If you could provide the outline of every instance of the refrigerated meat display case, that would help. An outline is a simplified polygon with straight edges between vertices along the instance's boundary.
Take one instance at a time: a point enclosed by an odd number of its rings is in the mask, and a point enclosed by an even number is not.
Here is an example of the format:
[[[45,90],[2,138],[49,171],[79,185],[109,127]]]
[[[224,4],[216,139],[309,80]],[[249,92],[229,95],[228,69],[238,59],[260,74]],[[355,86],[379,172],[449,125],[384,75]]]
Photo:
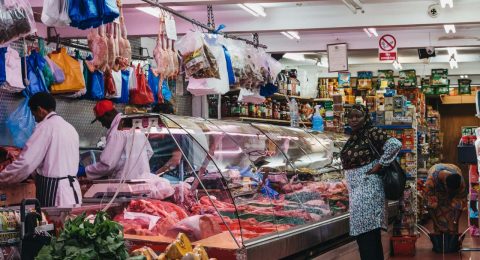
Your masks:
[[[173,241],[179,232],[183,232],[196,244],[200,244],[208,249],[210,256],[219,259],[279,259],[291,256],[348,235],[348,193],[343,176],[338,155],[347,137],[343,135],[324,133],[311,133],[303,129],[261,124],[153,114],[123,116],[119,129],[126,131],[143,131],[153,152],[150,162],[153,179],[144,181],[151,184],[150,191],[142,196],[128,199],[123,210],[113,218],[124,226],[125,237],[132,250],[147,245],[160,252]]]

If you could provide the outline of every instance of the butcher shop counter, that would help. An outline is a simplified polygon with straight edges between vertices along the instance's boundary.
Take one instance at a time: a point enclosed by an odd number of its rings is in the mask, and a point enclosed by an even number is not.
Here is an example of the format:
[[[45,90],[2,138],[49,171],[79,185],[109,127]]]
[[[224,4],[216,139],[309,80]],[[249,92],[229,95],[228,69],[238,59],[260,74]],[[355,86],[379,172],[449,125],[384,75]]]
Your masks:
[[[294,256],[299,259],[304,259],[304,257],[327,250],[332,247],[337,247],[352,241],[349,235],[349,212],[317,223],[302,226],[272,235],[268,235],[244,241],[242,247],[238,247],[238,242],[227,230],[221,233],[192,243],[194,245],[201,245],[206,248],[210,256],[219,259],[231,260],[242,259],[256,259],[269,260],[286,259]],[[163,252],[173,239],[162,235],[154,236],[148,236],[132,235],[126,234],[125,238],[130,249],[133,250],[146,246],[151,248],[158,252]],[[388,205],[388,214],[390,222],[398,215],[399,202],[390,202]]]

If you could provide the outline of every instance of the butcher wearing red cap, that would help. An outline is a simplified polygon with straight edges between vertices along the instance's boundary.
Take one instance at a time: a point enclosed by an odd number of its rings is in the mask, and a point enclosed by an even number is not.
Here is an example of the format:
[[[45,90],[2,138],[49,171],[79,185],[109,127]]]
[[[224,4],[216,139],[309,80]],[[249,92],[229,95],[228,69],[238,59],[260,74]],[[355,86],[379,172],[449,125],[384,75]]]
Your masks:
[[[98,121],[108,130],[106,138],[106,143],[99,160],[94,164],[87,166],[83,171],[79,169],[77,177],[87,176],[88,179],[96,179],[104,177],[108,177],[112,179],[120,179],[124,177],[128,179],[135,179],[144,177],[150,175],[150,171],[149,160],[153,153],[152,149],[144,134],[137,134],[129,131],[117,130],[123,114],[117,111],[113,103],[109,100],[102,100],[97,102],[93,110],[95,117],[92,123]]]

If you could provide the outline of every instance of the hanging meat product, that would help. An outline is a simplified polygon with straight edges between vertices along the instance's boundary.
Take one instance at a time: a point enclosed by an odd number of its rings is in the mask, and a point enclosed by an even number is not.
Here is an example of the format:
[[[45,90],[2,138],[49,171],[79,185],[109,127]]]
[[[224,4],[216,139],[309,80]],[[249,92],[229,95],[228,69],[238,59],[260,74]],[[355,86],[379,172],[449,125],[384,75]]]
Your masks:
[[[114,39],[113,30],[113,23],[111,23],[106,25],[106,34],[108,49],[108,66],[107,70],[109,70],[113,69],[115,64],[116,52],[115,47],[116,47]]]
[[[176,78],[180,71],[180,67],[179,56],[175,48],[174,49],[175,41],[172,41],[173,63],[174,69],[172,77],[175,78]]]
[[[120,56],[126,59],[127,67],[130,62],[131,62],[132,52],[131,46],[129,41],[127,37],[127,31],[125,21],[123,14],[123,8],[121,8],[120,24],[121,32],[120,43],[121,41],[120,48]]]
[[[162,80],[165,73],[165,65],[163,61],[164,52],[162,44],[163,40],[163,33],[162,35],[163,27],[163,16],[161,16],[160,19],[159,30],[158,34],[155,48],[153,52],[155,63],[156,61],[157,67],[154,71],[155,71],[158,76],[159,74]]]
[[[105,30],[104,26],[99,26],[101,27],[95,29],[91,29],[88,38],[89,45],[91,52],[92,50],[93,58],[91,61],[86,61],[87,66],[90,71],[93,72],[97,70],[104,72],[106,68],[108,57],[108,49],[107,40],[105,36],[104,30]]]

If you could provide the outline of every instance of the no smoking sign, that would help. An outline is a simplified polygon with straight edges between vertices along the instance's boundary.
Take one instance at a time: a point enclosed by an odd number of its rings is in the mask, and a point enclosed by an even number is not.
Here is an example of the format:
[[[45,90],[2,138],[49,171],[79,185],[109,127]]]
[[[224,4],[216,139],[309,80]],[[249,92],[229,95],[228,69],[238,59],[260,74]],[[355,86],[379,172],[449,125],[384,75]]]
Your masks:
[[[394,36],[387,34],[388,35],[383,35],[379,40],[379,57],[380,61],[398,60],[397,59],[397,42]]]

